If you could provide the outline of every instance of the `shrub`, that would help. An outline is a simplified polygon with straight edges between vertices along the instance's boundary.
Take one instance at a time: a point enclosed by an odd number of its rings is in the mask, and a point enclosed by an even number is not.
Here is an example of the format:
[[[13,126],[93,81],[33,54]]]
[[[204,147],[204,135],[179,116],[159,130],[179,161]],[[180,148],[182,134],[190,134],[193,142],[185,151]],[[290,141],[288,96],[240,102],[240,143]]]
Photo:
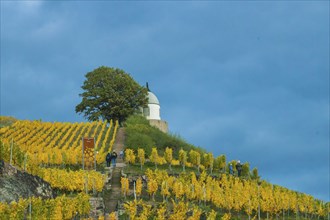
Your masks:
[[[148,120],[142,116],[138,115],[133,115],[128,118],[125,123],[127,136],[126,139],[126,146],[135,150],[139,147],[145,149],[146,154],[150,155],[152,147],[156,146],[159,154],[162,155],[164,154],[166,147],[171,147],[173,150],[173,157],[178,157],[178,153],[181,148],[186,151],[193,149],[201,153],[205,153],[205,150],[196,147],[188,143],[180,137],[178,135],[174,135],[165,133],[154,127],[150,126]]]

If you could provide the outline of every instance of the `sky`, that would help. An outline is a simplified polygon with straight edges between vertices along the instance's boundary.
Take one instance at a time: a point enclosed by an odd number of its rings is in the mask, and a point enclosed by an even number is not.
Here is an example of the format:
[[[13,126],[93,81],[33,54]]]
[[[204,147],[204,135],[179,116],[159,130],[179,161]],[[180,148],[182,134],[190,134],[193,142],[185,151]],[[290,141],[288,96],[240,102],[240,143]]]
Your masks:
[[[190,143],[203,148],[215,155],[226,154],[227,161],[236,160],[250,163],[251,169],[257,167],[262,178],[272,183],[312,195],[316,198],[329,202],[329,9],[329,1],[139,1],[5,1],[1,0],[1,115],[13,116],[19,119],[74,122],[85,121],[84,117],[75,113],[75,106],[80,103],[85,74],[101,66],[120,68],[127,72],[142,86],[148,81],[150,90],[158,97],[161,107],[161,118],[169,123],[170,133],[178,135]]]

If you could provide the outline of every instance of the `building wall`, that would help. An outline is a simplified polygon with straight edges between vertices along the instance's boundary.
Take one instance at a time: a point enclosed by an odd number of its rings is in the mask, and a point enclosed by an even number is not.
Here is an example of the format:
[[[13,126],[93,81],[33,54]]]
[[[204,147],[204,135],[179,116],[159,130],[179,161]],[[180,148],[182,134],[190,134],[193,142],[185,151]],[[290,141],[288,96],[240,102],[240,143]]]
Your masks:
[[[160,115],[160,106],[156,104],[148,104],[149,110],[149,115],[148,115],[145,117],[149,120],[153,120],[153,119],[157,120],[161,120]]]
[[[150,119],[149,121],[150,125],[155,127],[162,131],[162,132],[167,133],[168,133],[168,125],[166,121],[160,120]]]

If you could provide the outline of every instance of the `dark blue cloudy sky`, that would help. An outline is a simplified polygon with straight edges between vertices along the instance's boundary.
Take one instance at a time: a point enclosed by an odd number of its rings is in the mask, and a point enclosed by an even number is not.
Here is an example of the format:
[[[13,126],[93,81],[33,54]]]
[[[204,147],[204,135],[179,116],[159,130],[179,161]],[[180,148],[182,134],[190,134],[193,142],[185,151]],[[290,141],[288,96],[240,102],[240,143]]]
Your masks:
[[[263,179],[329,201],[329,1],[192,1],[169,2],[129,1],[1,1],[1,115],[9,115],[22,119],[41,119],[45,121],[83,121],[82,116],[75,114],[75,107],[80,101],[81,86],[86,73],[102,65],[121,68],[132,75],[143,86],[147,80],[151,89],[159,98],[161,105],[161,117],[168,122],[171,132],[179,135],[192,144],[203,147],[217,155],[225,154],[228,160],[238,159],[250,162],[251,168],[257,167]]]

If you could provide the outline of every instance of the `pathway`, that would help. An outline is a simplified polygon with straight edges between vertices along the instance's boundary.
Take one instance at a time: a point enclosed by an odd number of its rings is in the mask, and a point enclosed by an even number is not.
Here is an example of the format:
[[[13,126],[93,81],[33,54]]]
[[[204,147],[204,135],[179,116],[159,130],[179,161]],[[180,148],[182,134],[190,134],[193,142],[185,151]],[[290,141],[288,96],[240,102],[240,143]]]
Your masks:
[[[120,158],[119,157],[119,152],[124,149],[125,131],[126,130],[122,127],[118,129],[116,136],[115,142],[113,146],[113,150],[115,150],[118,155],[116,167],[114,168],[108,168],[110,173],[111,177],[110,183],[107,183],[106,188],[110,189],[109,193],[105,193],[104,200],[105,208],[105,212],[108,214],[112,212],[117,211],[117,206],[118,202],[121,198],[121,185],[120,181],[121,177],[121,173],[122,169],[125,165],[124,161]]]

